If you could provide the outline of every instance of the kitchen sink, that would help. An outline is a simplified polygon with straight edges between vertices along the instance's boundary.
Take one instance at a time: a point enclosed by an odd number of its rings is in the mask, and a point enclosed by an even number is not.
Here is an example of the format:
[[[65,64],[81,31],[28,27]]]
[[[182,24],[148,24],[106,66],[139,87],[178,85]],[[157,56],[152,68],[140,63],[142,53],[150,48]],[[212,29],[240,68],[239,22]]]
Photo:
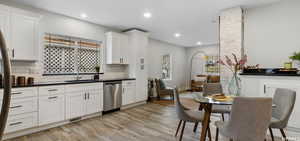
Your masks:
[[[97,82],[99,80],[95,80],[88,79],[84,80],[68,80],[64,82],[72,82],[76,83],[85,82]]]

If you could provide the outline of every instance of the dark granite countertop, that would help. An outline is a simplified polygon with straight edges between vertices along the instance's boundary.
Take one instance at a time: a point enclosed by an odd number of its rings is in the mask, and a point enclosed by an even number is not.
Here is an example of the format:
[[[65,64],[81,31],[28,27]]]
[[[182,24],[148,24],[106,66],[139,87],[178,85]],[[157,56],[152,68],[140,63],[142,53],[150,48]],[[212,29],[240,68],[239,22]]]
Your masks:
[[[300,77],[300,74],[275,74],[277,73],[272,74],[260,73],[240,73],[240,75],[244,75],[259,76],[289,76]]]
[[[84,80],[74,81],[70,80],[70,81],[52,82],[36,83],[32,85],[18,86],[13,86],[13,88],[17,88],[32,87],[46,86],[61,85],[77,84],[94,83],[107,82],[116,81],[120,81],[133,80],[137,80],[134,78],[118,78],[116,79],[109,79],[93,80]]]

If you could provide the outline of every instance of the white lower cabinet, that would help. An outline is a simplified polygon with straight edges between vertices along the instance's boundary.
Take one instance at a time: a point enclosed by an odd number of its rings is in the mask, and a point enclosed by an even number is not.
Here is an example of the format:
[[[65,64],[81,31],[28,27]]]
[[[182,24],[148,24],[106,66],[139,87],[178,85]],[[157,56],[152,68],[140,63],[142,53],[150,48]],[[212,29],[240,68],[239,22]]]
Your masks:
[[[94,83],[96,84],[71,85],[66,87],[67,94],[66,95],[66,118],[69,119],[75,118],[95,113],[102,111],[103,107],[103,83]]]
[[[51,96],[45,96],[39,97],[39,126],[57,122],[65,120],[65,96],[63,95],[55,95]]]
[[[9,113],[7,122],[5,130],[5,133],[9,133],[29,128],[36,127],[37,125],[38,117],[37,113],[38,111],[37,92],[37,88],[13,88],[12,91],[12,97],[9,109]],[[1,90],[1,97],[2,99],[3,91],[3,90]],[[1,98],[0,100],[0,105],[2,105],[2,100]]]
[[[34,113],[29,113],[12,116],[9,116],[6,126],[5,133],[8,133],[17,131],[33,127],[37,126],[37,112],[32,112]]]
[[[74,93],[67,94],[66,97],[66,119],[76,118],[77,117],[83,116],[85,111],[84,109],[85,109],[84,105],[85,101],[85,93],[81,92],[72,92]]]
[[[122,81],[122,106],[123,106],[135,103],[136,101],[137,103],[136,98],[136,87],[135,80],[132,80],[128,81]]]
[[[93,90],[95,91],[91,91],[87,92],[87,99],[85,100],[86,104],[85,102],[86,108],[86,113],[84,114],[90,114],[102,111],[102,106],[100,105],[104,105],[102,103],[103,92],[102,94],[99,90]]]

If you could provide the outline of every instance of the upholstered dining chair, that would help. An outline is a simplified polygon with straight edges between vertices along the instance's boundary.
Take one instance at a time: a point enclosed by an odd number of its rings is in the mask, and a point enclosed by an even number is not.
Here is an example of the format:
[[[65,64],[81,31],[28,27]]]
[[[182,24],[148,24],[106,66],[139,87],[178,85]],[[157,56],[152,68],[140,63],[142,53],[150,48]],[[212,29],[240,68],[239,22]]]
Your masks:
[[[183,135],[186,123],[186,122],[190,122],[195,123],[202,122],[204,117],[204,116],[203,112],[196,110],[191,110],[185,107],[180,101],[179,93],[178,92],[177,88],[175,88],[174,92],[176,112],[177,116],[179,119],[180,120],[176,131],[175,136],[177,136],[180,128],[181,126],[181,132],[179,140],[180,141],[182,140]],[[208,134],[210,141],[211,139],[211,133],[209,127],[208,129]]]
[[[262,97],[258,98],[254,97],[235,97],[233,103],[229,121],[225,122],[223,121],[219,121],[215,122],[216,128],[217,128],[216,135],[216,141],[218,141],[218,136],[219,132],[224,136],[228,138],[232,141],[264,141],[269,124],[271,119],[272,113],[272,98],[266,98]]]
[[[166,95],[170,96],[171,100],[174,100],[174,88],[168,87],[167,87],[163,81],[164,80],[159,79],[155,79],[156,89],[158,99],[161,99],[162,96]]]
[[[274,141],[274,138],[272,129],[278,129],[280,130],[283,137],[286,141],[286,136],[284,130],[287,126],[289,119],[294,107],[296,99],[296,92],[292,90],[280,88],[278,88],[277,90],[276,88],[275,94],[273,100],[273,104],[277,107],[273,108],[272,115],[271,123],[270,124],[269,129],[272,140],[273,141]]]
[[[204,83],[203,90],[203,96],[210,96],[210,95],[223,93],[222,85],[219,83],[206,83],[205,85]],[[225,105],[214,105],[212,108],[212,113],[214,113],[221,114],[223,122],[225,120],[224,115],[225,114],[230,114],[230,112],[231,110],[229,106]],[[196,123],[194,127],[194,132],[196,132],[198,125],[198,123]],[[199,109],[201,109],[200,106]]]

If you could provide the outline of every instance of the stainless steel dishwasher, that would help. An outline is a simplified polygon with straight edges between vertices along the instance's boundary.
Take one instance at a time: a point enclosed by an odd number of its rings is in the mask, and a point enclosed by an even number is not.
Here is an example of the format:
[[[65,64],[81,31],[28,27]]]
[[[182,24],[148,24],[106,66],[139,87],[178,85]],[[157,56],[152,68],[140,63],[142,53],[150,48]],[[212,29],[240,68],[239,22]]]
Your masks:
[[[119,110],[122,104],[122,81],[110,81],[108,82],[104,82],[104,105],[103,109],[104,113],[110,112],[113,111]]]

